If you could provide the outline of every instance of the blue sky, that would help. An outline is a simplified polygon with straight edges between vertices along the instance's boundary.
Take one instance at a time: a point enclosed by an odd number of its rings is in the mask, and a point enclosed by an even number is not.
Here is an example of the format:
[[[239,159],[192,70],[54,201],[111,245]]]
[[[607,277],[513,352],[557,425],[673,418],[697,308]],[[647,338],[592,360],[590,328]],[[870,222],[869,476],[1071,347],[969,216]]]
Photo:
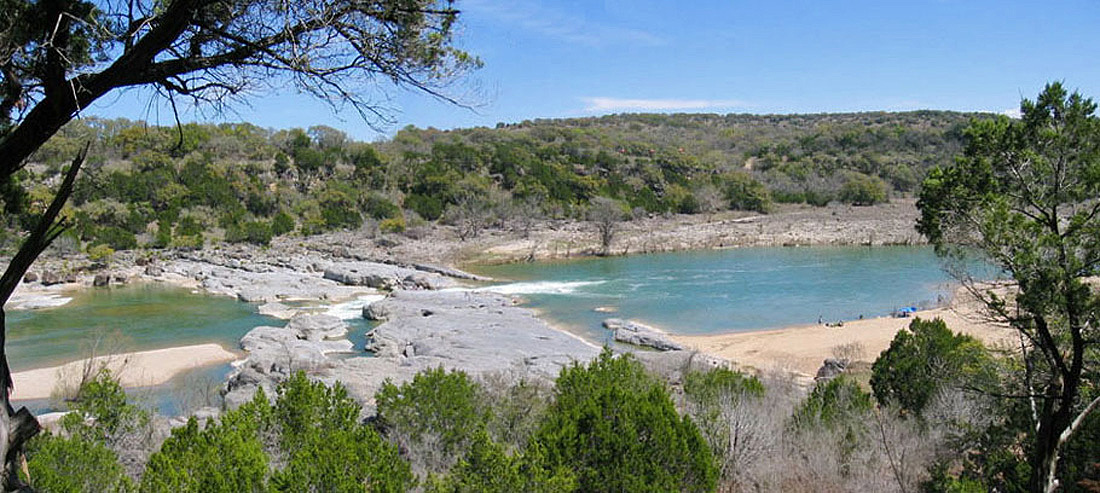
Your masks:
[[[353,110],[335,114],[323,103],[293,92],[255,96],[222,116],[186,110],[184,120],[217,121],[248,121],[271,128],[305,127],[320,124],[339,128],[364,141],[383,137],[406,125],[442,128],[467,127],[542,118],[586,116],[628,112],[790,113],[932,109],[1006,112],[1017,108],[1021,97],[1033,98],[1047,81],[1057,80],[1100,100],[1100,3],[1092,0],[1031,2],[945,0],[912,1],[843,1],[495,0],[458,0],[462,15],[456,44],[483,59],[485,66],[447,91],[476,107],[470,111],[406,90],[388,88],[394,123],[383,135],[370,129]],[[121,96],[108,96],[89,111],[93,114],[172,124],[171,113],[152,104],[142,91],[131,91]]]

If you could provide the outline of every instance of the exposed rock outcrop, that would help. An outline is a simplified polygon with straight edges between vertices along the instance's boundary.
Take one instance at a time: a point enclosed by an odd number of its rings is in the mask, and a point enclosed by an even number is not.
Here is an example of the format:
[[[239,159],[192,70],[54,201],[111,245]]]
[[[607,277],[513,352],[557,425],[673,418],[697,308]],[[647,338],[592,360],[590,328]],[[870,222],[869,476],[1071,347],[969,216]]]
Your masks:
[[[349,327],[345,322],[333,316],[304,314],[295,316],[283,327],[259,326],[247,333],[241,340],[240,345],[249,355],[246,359],[229,378],[226,385],[225,402],[227,407],[234,408],[250,400],[258,388],[263,388],[268,396],[273,396],[275,385],[299,370],[315,374],[334,367],[337,361],[329,358],[328,353],[352,352],[353,344],[345,338]]]
[[[683,346],[671,340],[664,331],[634,321],[611,318],[603,321],[602,325],[606,328],[613,331],[614,340],[632,345],[648,347],[662,351],[675,351],[682,350]]]
[[[824,360],[823,364],[818,370],[814,379],[815,382],[824,381],[828,381],[845,372],[849,364],[848,359],[839,359],[829,358]]]
[[[381,290],[406,289],[440,289],[454,286],[454,282],[443,275],[392,265],[373,262],[344,262],[330,265],[324,269],[323,278],[336,281],[344,285],[359,286],[365,286]]]

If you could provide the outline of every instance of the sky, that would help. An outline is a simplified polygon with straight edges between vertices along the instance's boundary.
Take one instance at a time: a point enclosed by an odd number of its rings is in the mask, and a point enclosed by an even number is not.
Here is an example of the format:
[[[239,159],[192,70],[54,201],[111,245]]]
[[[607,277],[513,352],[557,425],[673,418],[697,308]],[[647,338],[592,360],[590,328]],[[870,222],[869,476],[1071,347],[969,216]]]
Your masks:
[[[349,109],[339,112],[305,94],[288,91],[253,95],[227,112],[215,114],[206,109],[182,108],[184,121],[246,121],[275,129],[324,125],[339,128],[358,140],[382,140],[406,125],[444,129],[512,123],[539,118],[578,117],[637,112],[804,113],[926,109],[1014,113],[1022,97],[1034,98],[1047,82],[1059,80],[1089,97],[1100,98],[1100,2],[1094,0],[1037,2],[944,0],[907,1],[587,0],[457,0],[460,16],[455,45],[481,58],[485,66],[444,90],[471,107],[460,107],[411,90],[380,86],[393,122],[378,132]],[[171,113],[142,90],[104,96],[87,114],[145,120],[161,124],[175,123]]]

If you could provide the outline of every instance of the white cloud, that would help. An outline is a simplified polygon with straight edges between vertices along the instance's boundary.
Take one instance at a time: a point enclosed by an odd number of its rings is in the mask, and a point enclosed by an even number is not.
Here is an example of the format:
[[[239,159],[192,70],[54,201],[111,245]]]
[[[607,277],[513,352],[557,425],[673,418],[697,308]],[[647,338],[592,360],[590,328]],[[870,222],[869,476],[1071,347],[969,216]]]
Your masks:
[[[568,42],[589,46],[603,46],[615,44],[637,44],[649,46],[664,45],[665,41],[652,33],[639,29],[593,22],[586,18],[567,13],[542,4],[535,0],[513,0],[509,1],[491,0],[466,0],[463,4],[465,10],[472,13],[484,15],[506,23],[513,24],[523,29]]]
[[[682,99],[632,99],[601,97],[588,97],[582,99],[586,105],[584,109],[587,112],[602,112],[625,111],[629,112],[642,111],[664,111],[681,110],[724,109],[749,106],[746,102],[734,100]]]
[[[1002,111],[1001,114],[1009,117],[1015,119],[1019,119],[1023,116],[1019,108],[1011,108]]]

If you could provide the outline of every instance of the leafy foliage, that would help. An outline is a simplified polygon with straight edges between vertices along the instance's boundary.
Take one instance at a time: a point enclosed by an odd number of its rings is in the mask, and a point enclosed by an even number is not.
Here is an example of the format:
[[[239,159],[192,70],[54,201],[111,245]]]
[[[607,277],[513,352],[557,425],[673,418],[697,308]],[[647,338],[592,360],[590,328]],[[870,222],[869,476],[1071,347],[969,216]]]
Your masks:
[[[78,493],[89,491],[102,491],[121,492],[130,491],[133,486],[119,462],[116,454],[100,442],[93,439],[76,436],[65,438],[47,433],[36,437],[29,442],[27,453],[27,470],[29,474],[29,483],[39,492]]]
[[[424,453],[430,452],[444,457],[443,464],[438,465],[445,467],[451,458],[459,456],[464,452],[475,435],[484,430],[489,416],[479,401],[479,388],[463,371],[446,372],[442,367],[418,373],[412,381],[398,386],[387,381],[375,397],[378,411],[378,426],[386,436],[406,442],[408,447]]]
[[[918,204],[922,214],[917,228],[935,245],[939,253],[959,260],[975,253],[1005,271],[1013,283],[1001,290],[988,286],[973,289],[992,314],[1015,329],[1023,339],[1024,354],[1015,393],[1033,396],[1036,402],[1033,424],[1024,428],[1036,431],[1026,439],[1032,491],[1054,488],[1060,453],[1087,415],[1100,401],[1084,399],[1085,391],[1096,383],[1100,297],[1084,280],[1100,273],[1100,168],[1100,119],[1095,115],[1096,103],[1076,93],[1069,94],[1060,82],[1047,85],[1035,101],[1023,100],[1020,120],[1001,118],[974,122],[966,131],[966,151],[953,165],[934,169],[924,182]]]
[[[954,386],[968,385],[972,388],[988,388],[996,378],[990,357],[981,342],[967,335],[953,333],[941,319],[927,320],[916,318],[910,324],[908,329],[902,329],[896,334],[889,347],[873,363],[870,383],[878,403],[897,406],[912,413],[920,414],[935,394],[942,389]]]
[[[520,491],[538,493],[572,492],[576,490],[576,481],[571,472],[564,468],[549,471],[544,468],[537,449],[529,450],[528,455],[512,457],[506,454],[504,447],[491,441],[487,433],[479,432],[474,436],[466,453],[452,469],[447,477],[436,481],[428,490],[434,492],[506,493]]]
[[[532,443],[544,450],[546,463],[552,468],[565,467],[577,473],[578,489],[585,491],[659,491],[663,490],[710,491],[716,487],[716,467],[708,446],[691,420],[678,415],[663,385],[645,372],[641,365],[628,354],[617,358],[607,349],[587,367],[578,365],[563,370],[556,383],[555,399]]]
[[[806,399],[796,410],[792,420],[797,427],[824,426],[830,428],[845,427],[855,432],[868,412],[872,409],[872,396],[861,389],[857,383],[846,376],[842,375],[824,382],[819,382]]]
[[[887,201],[888,197],[886,186],[881,179],[856,172],[849,173],[838,195],[842,201],[855,205],[867,206]]]

